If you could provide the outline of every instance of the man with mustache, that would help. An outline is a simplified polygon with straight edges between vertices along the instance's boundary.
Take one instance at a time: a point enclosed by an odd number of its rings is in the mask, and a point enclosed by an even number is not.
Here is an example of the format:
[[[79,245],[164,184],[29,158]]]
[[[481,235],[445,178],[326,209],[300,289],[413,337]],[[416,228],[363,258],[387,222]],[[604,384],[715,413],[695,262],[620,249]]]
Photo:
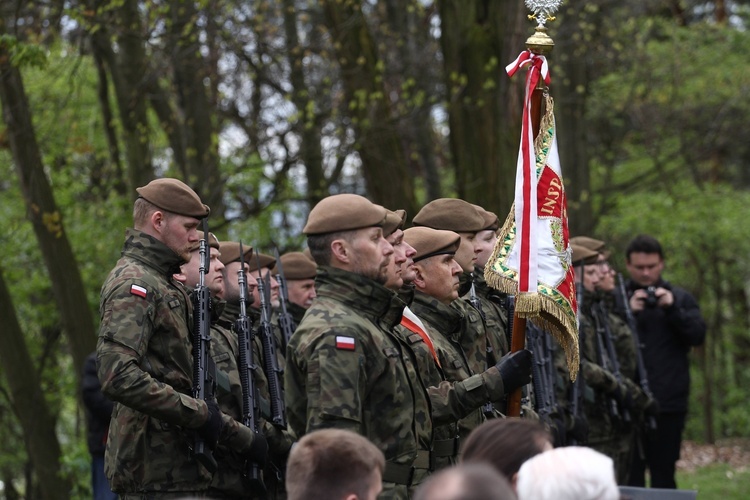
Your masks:
[[[405,304],[386,286],[394,249],[382,235],[387,210],[358,195],[340,194],[323,199],[312,209],[304,229],[310,251],[318,266],[317,297],[305,315],[288,346],[285,385],[289,428],[297,439],[316,429],[331,428],[347,429],[365,436],[384,453],[386,464],[383,474],[383,498],[408,498],[410,487],[427,475],[431,466],[430,451],[423,444],[430,442],[432,431],[429,406],[414,365],[403,344],[391,331],[400,320]]]

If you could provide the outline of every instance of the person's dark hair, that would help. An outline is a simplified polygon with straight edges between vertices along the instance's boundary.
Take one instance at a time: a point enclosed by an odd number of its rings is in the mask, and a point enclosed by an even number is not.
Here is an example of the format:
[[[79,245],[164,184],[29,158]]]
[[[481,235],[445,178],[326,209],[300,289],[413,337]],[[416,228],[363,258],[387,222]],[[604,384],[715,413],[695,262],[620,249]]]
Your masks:
[[[490,465],[481,463],[463,464],[442,470],[430,477],[416,489],[413,500],[516,500],[516,496],[508,481]]]
[[[307,242],[310,253],[317,265],[322,266],[326,266],[330,265],[332,255],[331,248],[331,244],[334,240],[341,239],[351,242],[355,232],[353,231],[340,231],[331,233],[311,235],[307,235]]]
[[[661,259],[663,259],[663,252],[660,243],[652,236],[642,234],[637,236],[632,240],[631,240],[626,249],[626,258],[629,263],[630,257],[632,253],[658,254]]]
[[[473,463],[482,462],[490,464],[510,481],[526,460],[542,452],[546,442],[552,443],[552,438],[550,434],[542,424],[536,421],[514,418],[488,420],[473,430],[462,447],[462,463]]]
[[[365,498],[368,491],[372,486],[372,477],[377,469],[382,476],[385,466],[384,454],[365,437],[350,431],[335,429],[323,429],[306,434],[292,447],[287,464],[286,482],[287,498],[291,500],[329,500],[341,498],[349,494],[355,494],[360,498]]]

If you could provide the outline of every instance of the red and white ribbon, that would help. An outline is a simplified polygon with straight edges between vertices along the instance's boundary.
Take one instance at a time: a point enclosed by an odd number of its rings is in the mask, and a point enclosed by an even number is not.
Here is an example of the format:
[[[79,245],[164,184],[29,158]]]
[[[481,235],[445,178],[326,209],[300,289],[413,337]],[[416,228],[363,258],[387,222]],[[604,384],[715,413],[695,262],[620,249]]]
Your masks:
[[[521,53],[515,61],[506,67],[506,71],[511,78],[518,69],[529,66],[526,81],[526,89],[522,119],[522,130],[517,167],[515,198],[515,212],[517,235],[519,246],[519,265],[518,288],[519,294],[537,291],[538,283],[537,264],[537,239],[536,230],[537,208],[537,185],[536,162],[531,112],[531,99],[541,76],[546,84],[550,84],[550,78],[546,58],[527,50]]]

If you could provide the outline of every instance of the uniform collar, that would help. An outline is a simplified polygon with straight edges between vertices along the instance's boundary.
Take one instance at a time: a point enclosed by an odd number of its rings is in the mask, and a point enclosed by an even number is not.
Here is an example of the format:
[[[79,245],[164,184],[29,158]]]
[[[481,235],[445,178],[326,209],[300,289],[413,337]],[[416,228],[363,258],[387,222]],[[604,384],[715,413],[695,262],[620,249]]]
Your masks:
[[[122,252],[122,255],[139,261],[155,269],[162,275],[169,277],[180,272],[180,266],[186,262],[173,250],[152,236],[138,230],[130,228],[126,230],[126,237]]]

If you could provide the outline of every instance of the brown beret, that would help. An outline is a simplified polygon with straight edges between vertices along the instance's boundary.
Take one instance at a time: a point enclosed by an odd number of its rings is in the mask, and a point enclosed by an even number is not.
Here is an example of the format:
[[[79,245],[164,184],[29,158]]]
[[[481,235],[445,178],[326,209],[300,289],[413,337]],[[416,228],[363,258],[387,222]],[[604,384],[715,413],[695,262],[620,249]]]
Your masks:
[[[338,194],[322,199],[311,211],[306,224],[303,230],[303,234],[310,235],[324,234],[342,231],[354,230],[373,226],[380,227],[384,224],[386,216],[386,209],[379,205],[374,204],[363,196],[352,194]]]
[[[441,198],[432,201],[425,205],[413,219],[414,226],[423,226],[430,227],[434,229],[446,230],[458,232],[477,232],[482,230],[486,227],[484,219],[478,212],[473,205],[463,200],[450,198]]]
[[[313,279],[316,277],[317,267],[316,263],[301,252],[290,252],[280,256],[280,261],[284,276],[288,280],[296,280]],[[276,273],[280,270],[278,265],[273,272]]]
[[[220,243],[219,249],[221,254],[220,259],[223,264],[226,265],[233,262],[240,262],[240,244],[237,242],[226,241]],[[250,261],[253,257],[253,246],[243,244],[242,247],[245,262],[249,264]]]
[[[248,261],[246,261],[249,267],[249,272],[257,271],[259,268],[262,269],[268,268],[270,270],[275,266],[276,262],[275,258],[269,255],[264,254],[257,252],[255,252]]]
[[[201,219],[208,216],[210,212],[210,208],[206,205],[202,203],[198,195],[189,187],[181,181],[173,178],[162,178],[153,180],[145,186],[137,188],[136,190],[140,197],[162,209],[176,214]]]
[[[460,236],[453,231],[439,230],[426,227],[412,227],[404,231],[404,241],[415,249],[414,262],[437,255],[446,254],[454,254],[458,248],[461,240]]]
[[[570,239],[570,243],[585,247],[590,250],[597,252],[601,252],[605,248],[606,244],[604,241],[596,239],[586,236],[577,236]]]
[[[572,262],[574,266],[580,265],[582,260],[584,265],[589,265],[595,263],[596,259],[598,256],[598,252],[589,249],[583,246],[577,244],[571,243],[572,252],[573,252],[572,258]]]
[[[406,215],[406,211],[402,209],[398,209],[400,210],[392,211],[388,210],[386,216],[385,222],[383,225],[383,233],[385,237],[389,236],[393,233],[398,229],[403,229],[405,223]]]
[[[482,207],[478,205],[474,204],[473,205],[475,208],[482,217],[485,225],[483,230],[489,230],[496,231],[499,227],[499,220],[496,214],[492,212],[486,210]]]
[[[209,232],[209,239],[208,237],[209,248],[215,248],[220,250],[220,244],[217,238],[213,233]],[[190,246],[190,252],[195,251],[200,249],[200,241],[204,239],[204,231],[198,231],[199,238],[201,239]]]

